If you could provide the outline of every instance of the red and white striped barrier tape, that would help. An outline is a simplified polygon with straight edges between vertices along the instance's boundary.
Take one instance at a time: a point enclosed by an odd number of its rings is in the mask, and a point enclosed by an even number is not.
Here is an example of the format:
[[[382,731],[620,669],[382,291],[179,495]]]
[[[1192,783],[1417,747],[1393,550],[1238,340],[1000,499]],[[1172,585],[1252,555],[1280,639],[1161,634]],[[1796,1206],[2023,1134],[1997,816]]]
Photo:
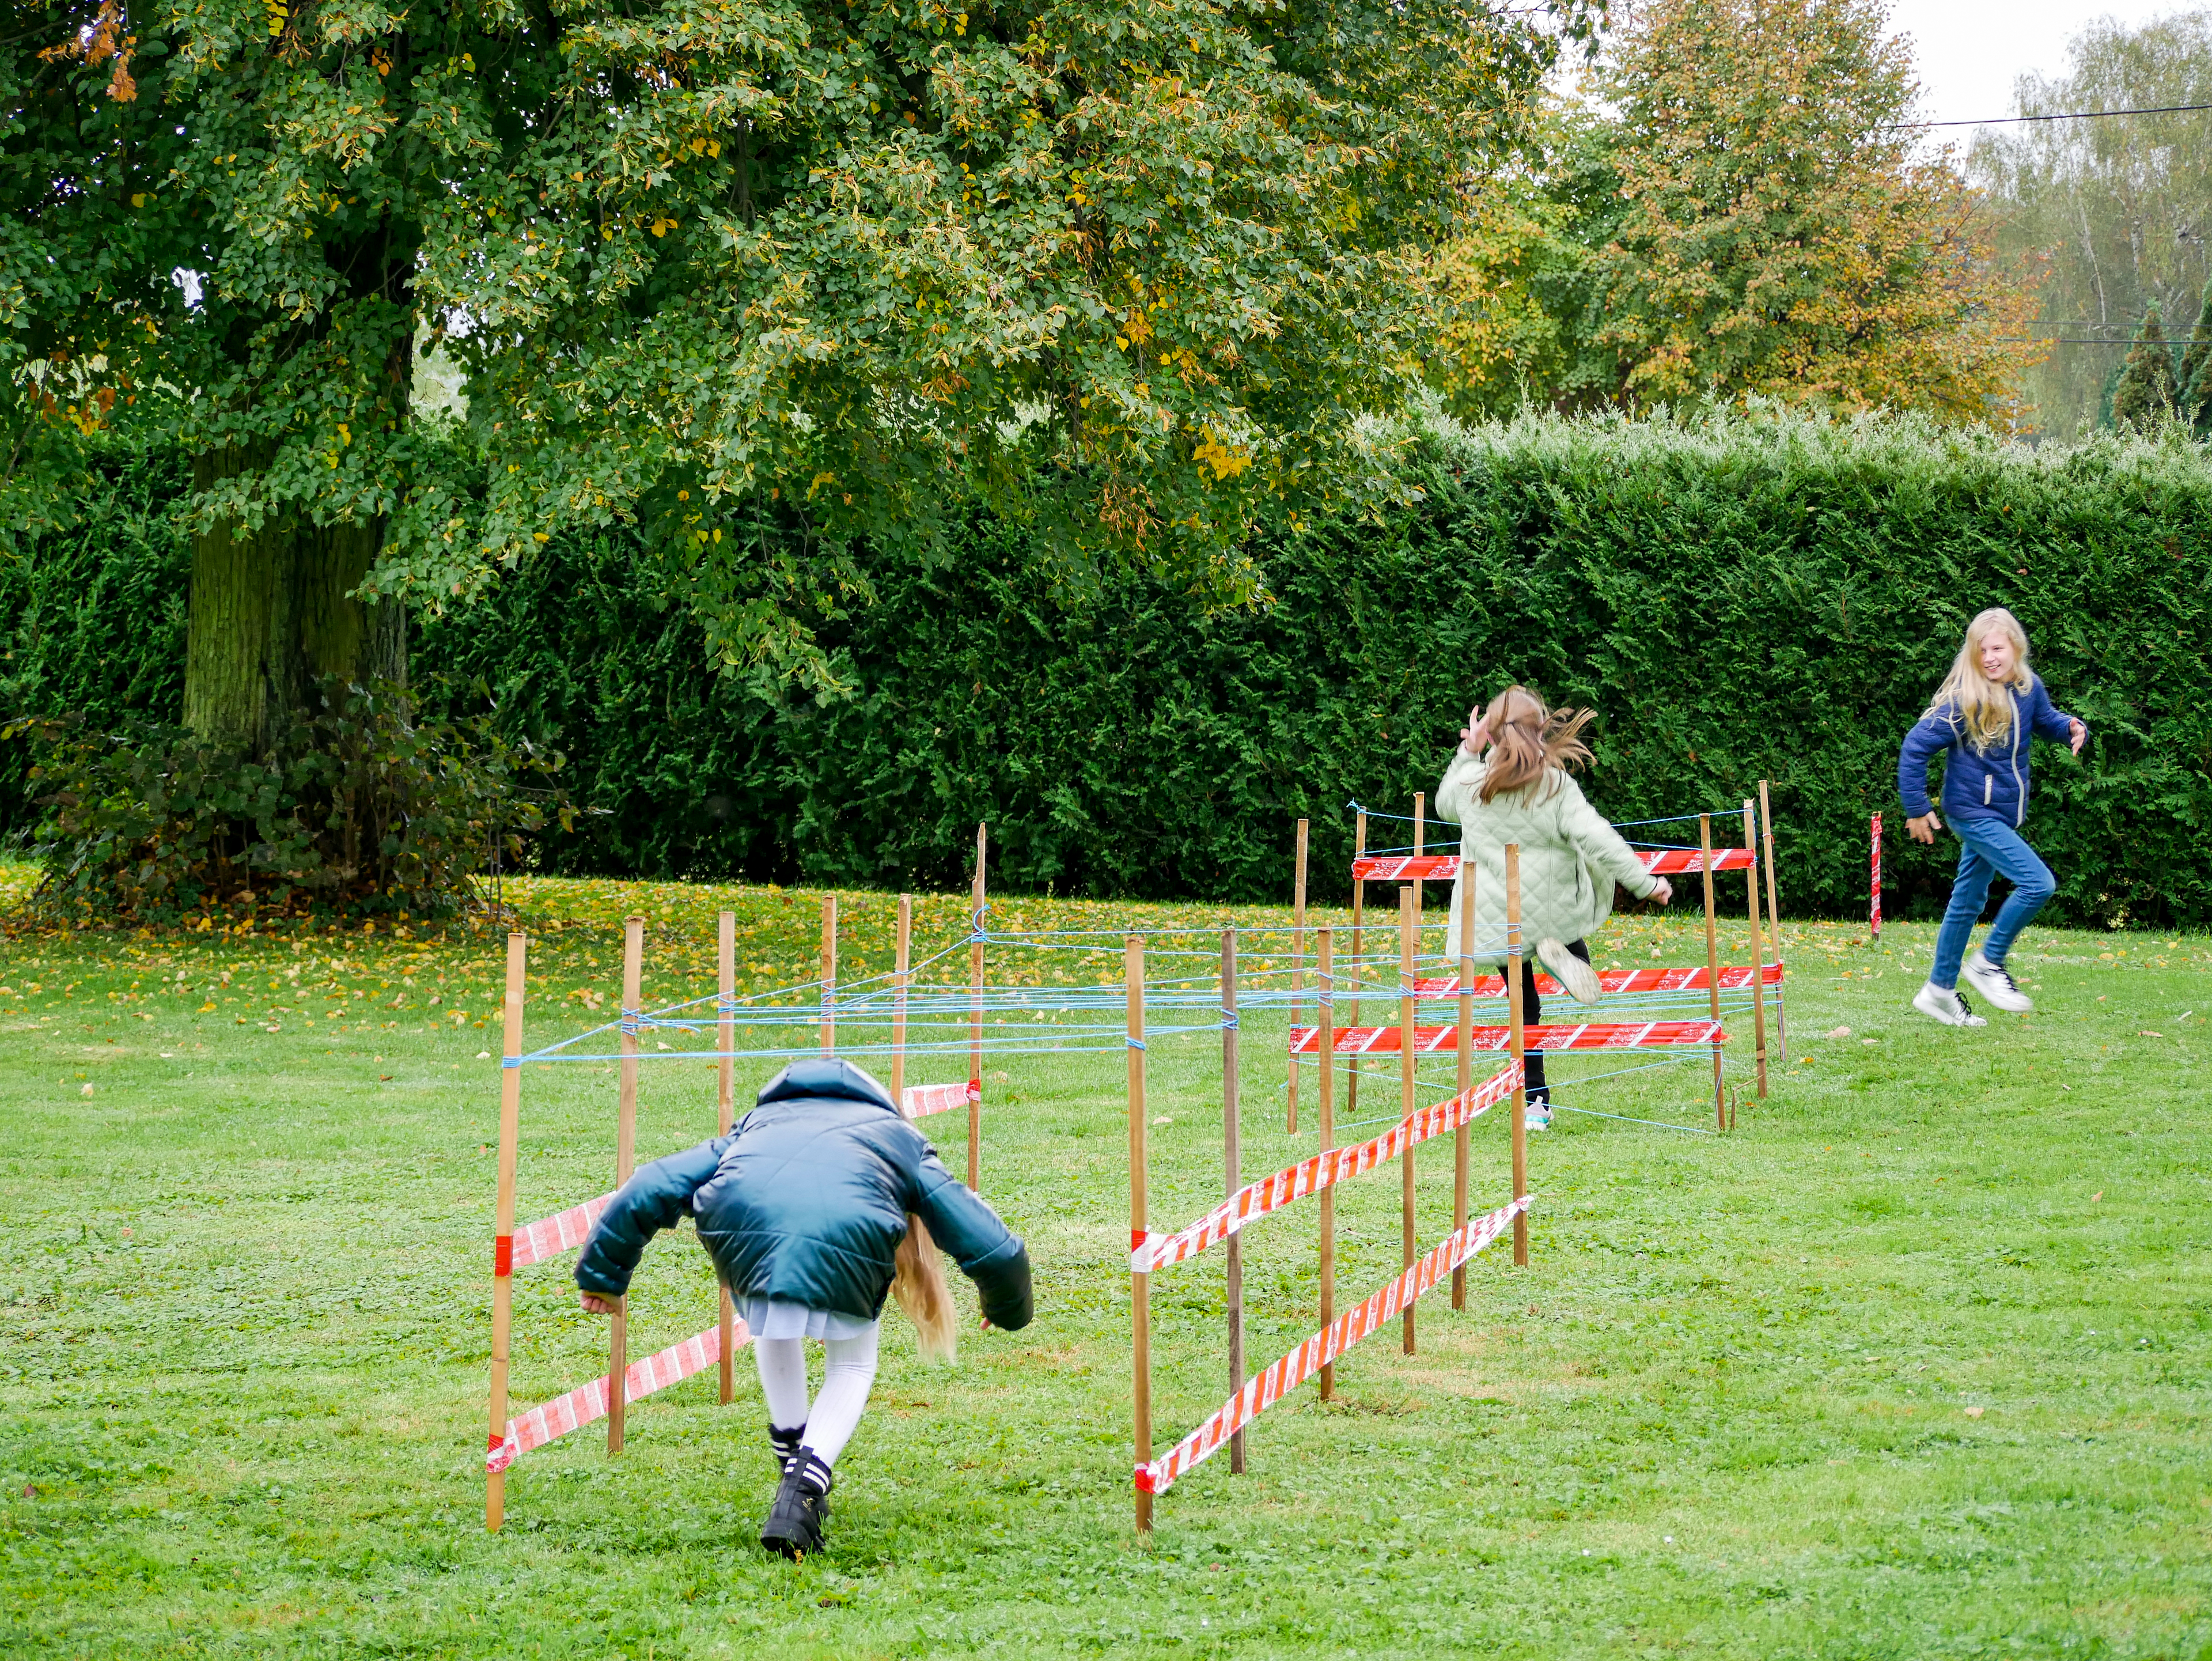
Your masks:
[[[485,1461],[488,1473],[507,1469],[520,1455],[605,1417],[609,1405],[606,1378],[602,1376],[508,1422],[504,1439],[492,1442]],[[710,1329],[629,1366],[624,1373],[626,1402],[635,1402],[714,1365],[720,1358],[720,1328]],[[733,1324],[733,1348],[742,1348],[750,1338],[745,1323],[738,1318]]]
[[[980,1081],[972,1080],[963,1082],[907,1087],[902,1093],[902,1110],[909,1120],[950,1110],[981,1100]]]
[[[1171,1235],[1150,1234],[1133,1244],[1131,1270],[1142,1274],[1184,1261],[1240,1232],[1246,1225],[1294,1201],[1360,1174],[1401,1154],[1405,1148],[1465,1124],[1512,1093],[1522,1080],[1521,1069],[1510,1062],[1496,1074],[1453,1098],[1415,1112],[1386,1133],[1363,1144],[1329,1150],[1308,1158],[1242,1189],[1199,1220]]]
[[[1457,853],[1413,855],[1363,855],[1353,860],[1352,875],[1355,880],[1453,880],[1458,877],[1461,858]],[[1704,867],[1704,856],[1700,849],[1636,849],[1636,856],[1648,872],[1657,876],[1699,873]],[[1711,868],[1717,872],[1752,868],[1755,861],[1749,848],[1734,847],[1714,849]]]
[[[1528,1208],[1531,1196],[1524,1196],[1466,1225],[1350,1312],[1312,1336],[1249,1381],[1198,1428],[1163,1457],[1135,1467],[1134,1480],[1138,1488],[1157,1495],[1218,1449],[1237,1430],[1430,1290],[1443,1277],[1502,1235],[1515,1216]]]
[[[511,1265],[516,1269],[541,1262],[583,1244],[594,1224],[616,1196],[611,1191],[555,1215],[525,1226],[514,1235]]]
[[[1722,1024],[1708,1020],[1530,1025],[1524,1028],[1524,1049],[1545,1052],[1626,1050],[1656,1047],[1707,1046],[1725,1041]],[[1334,1055],[1398,1054],[1401,1028],[1394,1026],[1336,1028]],[[1417,1054],[1456,1054],[1456,1026],[1415,1026],[1414,1044]],[[1471,1028],[1471,1048],[1477,1051],[1501,1051],[1510,1048],[1510,1027],[1481,1026]],[[1292,1027],[1289,1050],[1291,1055],[1318,1054],[1320,1032],[1317,1027]]]
[[[1598,977],[1604,995],[1660,992],[1705,991],[1712,987],[1712,971],[1703,967],[1602,971]],[[1449,999],[1459,995],[1460,979],[1457,976],[1416,978],[1413,986],[1416,999]],[[1718,982],[1723,991],[1747,991],[1753,983],[1750,966],[1732,966],[1721,969]],[[1478,998],[1501,998],[1507,992],[1503,974],[1477,976],[1470,995]],[[1565,989],[1550,976],[1539,972],[1535,983],[1540,996],[1565,995]],[[1779,986],[1785,977],[1783,964],[1764,964],[1760,978],[1765,987]],[[1386,989],[1375,994],[1377,999],[1394,995]],[[1340,986],[1339,997],[1350,995]]]

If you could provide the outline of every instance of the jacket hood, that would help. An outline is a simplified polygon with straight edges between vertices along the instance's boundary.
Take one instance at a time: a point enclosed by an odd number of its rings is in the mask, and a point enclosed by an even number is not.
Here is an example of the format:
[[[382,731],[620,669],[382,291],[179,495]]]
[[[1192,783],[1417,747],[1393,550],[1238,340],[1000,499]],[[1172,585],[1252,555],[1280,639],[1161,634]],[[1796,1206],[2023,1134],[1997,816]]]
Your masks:
[[[757,1099],[759,1104],[802,1098],[849,1099],[873,1104],[896,1115],[899,1110],[885,1086],[862,1068],[841,1058],[823,1056],[793,1062],[762,1088]]]

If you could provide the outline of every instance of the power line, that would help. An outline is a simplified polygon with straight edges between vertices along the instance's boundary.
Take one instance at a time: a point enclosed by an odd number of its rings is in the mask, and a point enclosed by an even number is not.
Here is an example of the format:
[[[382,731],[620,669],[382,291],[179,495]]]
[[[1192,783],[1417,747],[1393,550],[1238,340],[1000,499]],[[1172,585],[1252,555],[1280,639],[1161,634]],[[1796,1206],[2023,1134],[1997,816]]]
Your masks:
[[[1885,130],[1911,130],[2062,121],[2212,111],[2212,103],[2199,103],[2183,106],[2037,114],[1970,120],[1948,120],[1888,124]]]

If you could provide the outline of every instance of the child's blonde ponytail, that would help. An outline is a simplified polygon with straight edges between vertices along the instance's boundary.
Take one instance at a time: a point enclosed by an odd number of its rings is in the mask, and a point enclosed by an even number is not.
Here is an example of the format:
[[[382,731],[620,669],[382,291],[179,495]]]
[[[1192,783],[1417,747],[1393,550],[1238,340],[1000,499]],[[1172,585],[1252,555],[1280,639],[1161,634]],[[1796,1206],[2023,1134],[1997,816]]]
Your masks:
[[[924,1221],[915,1214],[908,1213],[908,1229],[896,1251],[892,1293],[901,1309],[916,1329],[921,1355],[927,1360],[951,1362],[957,1358],[957,1315],[939,1253]]]
[[[1487,708],[1480,726],[1492,745],[1477,795],[1486,805],[1498,794],[1520,793],[1543,781],[1550,769],[1588,764],[1592,756],[1581,734],[1595,714],[1590,710],[1549,709],[1537,695],[1523,686],[1510,685]]]

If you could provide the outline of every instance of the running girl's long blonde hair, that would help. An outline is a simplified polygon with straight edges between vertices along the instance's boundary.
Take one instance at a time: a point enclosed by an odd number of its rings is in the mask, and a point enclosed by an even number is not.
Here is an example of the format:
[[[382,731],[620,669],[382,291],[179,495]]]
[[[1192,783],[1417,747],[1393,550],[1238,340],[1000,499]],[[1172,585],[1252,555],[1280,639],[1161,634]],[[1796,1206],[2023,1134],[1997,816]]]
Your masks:
[[[2002,689],[2027,691],[2033,684],[2028,668],[2029,644],[2021,625],[2007,608],[1992,606],[1977,614],[1969,624],[1965,640],[1949,671],[1922,718],[1945,715],[1963,726],[1972,747],[1983,751],[2008,736],[2014,715],[2012,700]],[[2001,630],[2008,636],[2014,653],[2014,673],[2007,682],[1991,682],[1982,672],[1978,655],[1986,636]]]
[[[1486,805],[1499,794],[1522,792],[1545,778],[1549,769],[1587,765],[1592,754],[1580,735],[1595,715],[1591,709],[1552,709],[1531,690],[1515,684],[1498,695],[1486,709],[1480,726],[1491,742],[1490,758],[1477,794]]]
[[[957,1358],[957,1315],[939,1252],[921,1217],[908,1212],[907,1231],[896,1250],[892,1293],[901,1309],[916,1329],[920,1353],[926,1360],[951,1362]]]

